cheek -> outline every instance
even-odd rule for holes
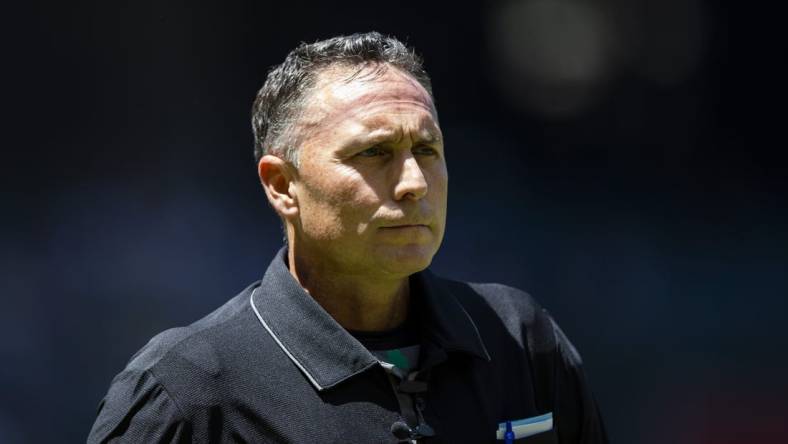
[[[435,231],[436,237],[436,248],[442,241],[445,230],[447,212],[448,190],[448,176],[445,165],[430,170],[430,189],[428,194],[429,206],[433,209],[436,223]]]
[[[301,221],[305,233],[311,237],[326,239],[336,239],[351,233],[357,233],[365,228],[367,223],[374,212],[376,202],[375,195],[356,172],[347,168],[341,167],[310,176],[309,180],[304,182],[303,190],[299,205],[301,212]]]
[[[429,170],[430,177],[429,182],[430,189],[433,200],[436,204],[441,204],[444,211],[446,206],[448,187],[448,175],[444,162]]]

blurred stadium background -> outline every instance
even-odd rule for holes
[[[499,1],[355,3],[251,2],[18,2],[4,7],[4,124],[0,293],[0,443],[83,442],[111,379],[154,333],[198,319],[260,276],[281,242],[278,224],[256,180],[248,113],[266,71],[299,42],[370,29],[392,34],[416,46],[433,78],[451,176],[447,235],[433,267],[438,273],[461,279],[507,283],[529,291],[551,311],[585,358],[586,368],[614,443],[779,443],[788,437],[788,334],[784,326],[788,301],[788,221],[784,119],[784,25],[778,11],[754,10],[741,3],[688,0],[504,0]]]

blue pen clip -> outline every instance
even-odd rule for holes
[[[512,428],[512,424],[511,421],[506,421],[506,430],[504,434],[504,440],[505,444],[512,444],[514,443],[515,435]]]

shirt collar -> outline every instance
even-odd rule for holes
[[[288,248],[284,247],[275,255],[260,284],[251,294],[250,303],[261,324],[293,363],[301,370],[317,390],[327,389],[377,364],[377,359],[357,340],[332,318],[301,286],[290,273],[286,261]],[[484,345],[474,322],[453,294],[428,269],[411,276],[411,294],[422,297],[425,311],[422,315],[423,332],[434,341],[437,346],[447,352],[464,352],[489,361],[490,357]]]

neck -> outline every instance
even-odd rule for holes
[[[409,296],[409,278],[390,278],[372,277],[351,273],[333,268],[324,261],[311,260],[309,254],[297,254],[293,245],[288,243],[288,260],[290,272],[306,291],[345,329],[357,331],[382,331],[394,328],[406,320],[408,312]]]

